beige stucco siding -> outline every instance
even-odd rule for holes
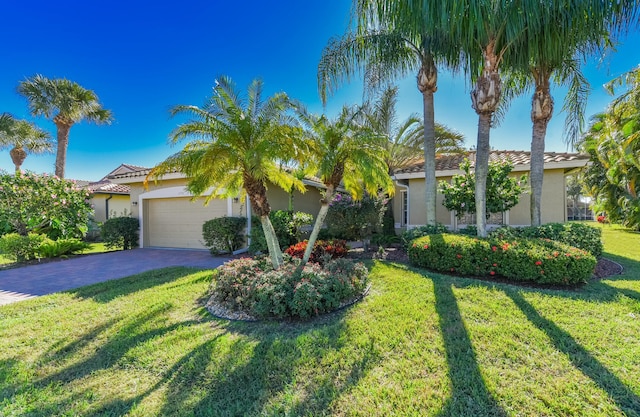
[[[145,210],[144,220],[145,224],[145,247],[159,247],[205,249],[202,243],[202,225],[209,220],[226,215],[228,211],[227,200],[213,200],[205,207],[203,197],[192,202],[190,198],[161,198],[144,200]]]
[[[94,217],[97,222],[103,222],[107,220],[107,218],[116,216],[121,216],[125,214],[130,214],[132,209],[129,195],[113,194],[94,194],[91,199],[91,202],[94,208]],[[107,204],[108,206],[108,214],[107,211]]]
[[[320,192],[317,188],[308,186],[306,191],[304,194],[294,189],[293,196],[293,210],[310,214],[316,216],[320,208],[320,202],[321,196]],[[289,210],[289,204],[290,194],[277,186],[272,186],[268,187],[267,197],[271,206],[272,210]]]
[[[545,171],[543,186],[541,213],[541,217],[542,223],[559,222],[566,222],[566,186],[564,172],[561,168],[556,170],[549,170]]]

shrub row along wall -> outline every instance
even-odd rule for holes
[[[516,281],[525,281],[544,284],[572,285],[585,282],[592,276],[596,263],[596,257],[584,250],[547,239],[532,239],[524,238],[504,240],[494,238],[485,240],[462,235],[444,234],[436,234],[418,238],[411,243],[408,250],[409,260],[413,265],[437,271],[449,272],[463,275],[501,277]]]

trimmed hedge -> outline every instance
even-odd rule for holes
[[[436,223],[435,225],[426,225],[420,226],[404,231],[401,236],[401,242],[405,250],[409,250],[408,249],[412,241],[420,237],[429,235],[447,233],[448,231],[447,227],[440,223]]]
[[[132,249],[138,245],[138,239],[139,221],[137,218],[127,217],[116,217],[114,218],[110,218],[101,225],[101,237],[107,248],[121,248],[124,250]]]
[[[592,276],[596,263],[596,258],[585,250],[547,239],[534,239],[522,238],[510,240],[502,240],[494,238],[482,239],[462,235],[448,234],[439,234],[426,236],[415,240],[409,247],[408,253],[410,264],[433,270],[472,276],[489,277],[502,277],[510,280],[532,282],[539,284],[573,285],[586,282]]]
[[[337,309],[343,301],[351,299],[363,293],[368,281],[368,271],[364,264],[345,259],[332,260],[323,267],[311,262],[301,269],[297,260],[287,261],[280,269],[274,270],[267,258],[242,258],[227,262],[215,271],[211,287],[213,299],[229,308],[246,312],[257,318],[285,318],[292,317],[305,319],[319,314]]]
[[[230,217],[224,216],[206,221],[202,227],[202,233],[205,245],[209,248],[211,254],[214,255],[221,253],[230,253],[242,247],[244,240],[243,232],[248,220],[244,217]]]
[[[531,226],[518,228],[508,227],[501,227],[489,233],[489,237],[510,240],[516,238],[544,238],[564,243],[587,251],[597,258],[601,256],[603,249],[603,244],[601,238],[601,230],[581,223],[551,223],[539,226]]]

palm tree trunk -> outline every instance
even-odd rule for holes
[[[427,55],[425,61],[421,67],[417,79],[418,89],[422,92],[423,98],[424,146],[425,193],[426,215],[426,224],[433,225],[436,223],[436,210],[437,188],[435,169],[436,148],[435,137],[434,94],[437,89],[437,70],[431,56]]]
[[[330,202],[334,199],[335,190],[333,186],[328,186],[324,197],[321,201],[321,207],[315,221],[314,227],[308,240],[304,255],[303,256],[302,265],[306,264],[309,260],[321,228],[327,216]]]
[[[486,237],[487,233],[486,228],[486,186],[488,171],[488,165],[490,150],[490,139],[491,117],[491,113],[481,113],[479,115],[475,170],[475,193],[476,221],[477,235],[480,237]]]
[[[20,175],[21,171],[21,166],[26,158],[27,154],[23,147],[18,146],[11,149],[10,154],[13,163],[14,163],[16,175]]]
[[[471,93],[472,105],[479,117],[475,169],[476,182],[475,187],[476,217],[477,236],[486,237],[487,233],[486,228],[486,181],[488,173],[488,165],[490,150],[490,133],[492,117],[499,103],[501,94],[501,81],[498,71],[498,58],[495,52],[495,40],[491,40],[483,50],[484,66],[483,71]]]
[[[547,127],[553,112],[553,99],[550,93],[550,89],[549,76],[546,76],[543,71],[539,72],[534,70],[533,72],[536,83],[536,89],[533,95],[532,102],[531,118],[533,125],[532,131],[531,154],[531,165],[530,176],[531,196],[530,203],[531,225],[536,226],[541,225],[541,204],[544,170],[544,159],[545,139]]]
[[[68,146],[69,132],[72,125],[67,123],[61,122],[56,122],[57,130],[57,150],[55,164],[55,175],[60,178],[64,178],[65,172],[67,150]]]
[[[261,215],[260,218],[261,223],[264,233],[271,261],[274,269],[279,269],[284,263],[283,258],[282,251],[279,244],[275,230],[272,224],[268,215]]]

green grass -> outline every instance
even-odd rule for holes
[[[171,268],[0,307],[0,415],[64,416],[115,415],[150,416],[156,415],[377,416],[640,416],[640,252],[640,235],[609,226],[604,227],[605,255],[625,265],[625,274],[588,285],[577,291],[540,290],[441,275],[381,262],[372,263],[372,291],[362,302],[335,314],[305,323],[245,323],[214,319],[203,309],[211,273],[187,268]]]

